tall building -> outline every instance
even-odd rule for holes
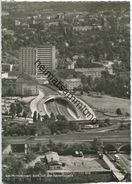
[[[19,54],[19,69],[20,73],[24,73],[24,72],[30,75],[36,75],[36,65],[35,67],[34,63],[36,60],[36,48],[28,47],[24,47],[20,49]]]
[[[46,44],[41,47],[35,48],[29,47],[21,48],[19,52],[19,69],[20,73],[22,73],[24,72],[30,75],[41,75],[42,73],[34,64],[37,59],[40,59],[42,65],[43,65],[49,69],[47,70],[55,70],[56,66],[56,50],[55,46],[49,45],[51,44]]]
[[[38,47],[37,50],[37,59],[40,59],[42,65],[43,65],[49,69],[47,70],[55,70],[56,68],[56,50],[55,46],[49,45],[51,44],[47,44],[45,45],[41,46],[43,47]],[[38,68],[37,71],[37,75],[41,75],[42,74],[41,70],[40,72]]]

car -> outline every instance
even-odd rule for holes
[[[119,156],[115,154],[114,157],[115,161],[119,161],[120,160]]]

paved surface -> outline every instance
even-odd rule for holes
[[[47,112],[49,116],[51,112],[54,112],[55,116],[56,115],[59,113],[66,116],[68,120],[76,120],[77,118],[75,114],[71,111],[69,110],[67,106],[60,107],[60,106],[57,102],[56,104],[52,102],[48,102],[46,106],[45,105],[45,109],[43,105],[46,97],[47,96],[55,96],[59,94],[59,92],[55,91],[52,89],[46,86],[39,86],[39,94],[31,103],[30,107],[31,107],[32,114],[33,116],[33,112],[36,111],[40,113],[40,115],[45,115]],[[92,116],[86,117],[81,110],[76,107],[76,104],[73,103],[69,101],[77,111],[79,115],[79,119],[84,120],[90,120],[88,119]],[[93,111],[88,105],[85,101],[81,100],[80,98],[76,97],[83,105],[85,105],[88,110],[92,115],[93,113],[93,119],[96,118],[94,113]],[[50,103],[52,103],[52,105],[47,105]]]
[[[46,114],[50,115],[52,111],[57,117],[58,114],[65,115],[68,119],[69,120],[75,120],[76,118],[70,114],[66,106],[58,104],[59,103],[53,102],[47,102],[44,107],[45,99],[45,98],[49,96],[49,95],[54,96],[58,95],[58,93],[49,88],[45,86],[40,86],[39,89],[39,94],[37,98],[32,101],[31,106],[30,104],[31,110],[32,112],[36,111],[40,113],[40,115],[44,115]]]
[[[131,171],[130,167],[131,169],[130,160],[127,159],[125,155],[121,154],[118,154],[119,158],[120,158],[119,162],[123,169],[124,169],[128,172],[126,173],[129,173],[130,175]]]
[[[69,144],[76,143],[83,143],[93,141],[93,138],[96,137],[101,138],[104,142],[113,143],[130,143],[130,132],[121,131],[121,132],[115,134],[115,132],[112,132],[108,134],[106,131],[106,133],[96,132],[90,132],[86,133],[82,132],[78,132],[70,134],[53,135],[47,136],[31,137],[32,136],[26,137],[8,137],[10,138],[6,137],[4,138],[7,142],[12,144],[35,143],[41,142],[42,144],[44,143],[48,143],[49,139],[53,140],[55,142],[61,142]]]
[[[124,178],[124,176],[115,166],[109,159],[106,155],[103,155],[103,159],[105,162],[109,167],[118,180],[118,181],[122,181]]]
[[[44,94],[40,89],[39,91],[39,95],[33,100],[32,101],[30,105],[31,113],[32,111],[32,117],[35,110],[36,111],[38,112],[38,110],[37,105],[40,100],[42,100],[43,96],[44,98]]]

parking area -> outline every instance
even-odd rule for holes
[[[102,163],[97,160],[99,160],[97,156],[82,157],[66,156],[60,156],[60,161],[65,164],[65,169],[69,170],[73,172],[92,172],[97,171],[95,172],[102,171],[106,171],[107,169],[102,166],[104,165],[100,164]]]

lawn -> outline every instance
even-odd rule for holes
[[[100,110],[102,110],[108,112],[115,113],[117,108],[120,108],[123,114],[127,112],[130,113],[130,100],[126,99],[119,98],[115,97],[110,97],[112,96],[105,95],[100,98],[96,97],[88,96],[82,95],[84,96],[79,97],[83,100],[90,106],[95,109]]]

